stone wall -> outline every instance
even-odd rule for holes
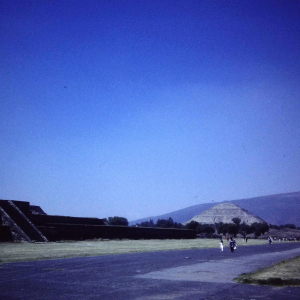
[[[104,225],[104,223],[103,219],[94,218],[74,217],[65,216],[45,215],[39,215],[33,214],[29,216],[30,220],[37,226],[47,226],[47,225],[51,226],[51,224],[70,224],[99,225]]]
[[[108,225],[100,226],[79,225],[63,224],[53,224],[53,226],[41,227],[37,227],[50,241],[69,240],[76,240],[97,239],[101,238],[106,239],[192,239],[196,238],[195,232],[191,230],[179,229],[150,228],[138,227],[116,226],[106,226]]]

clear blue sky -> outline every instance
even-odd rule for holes
[[[12,1],[0,0],[0,102],[0,198],[27,201],[40,206],[49,214],[98,217],[122,216],[130,220],[166,213],[196,204],[296,191],[300,189],[300,1],[252,1],[172,0],[60,1]]]

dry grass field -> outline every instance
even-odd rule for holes
[[[275,265],[265,269],[258,271],[254,273],[245,274],[236,279],[236,281],[243,283],[280,286],[285,285],[295,285],[300,286],[300,256],[297,257],[289,260],[285,260]]]
[[[31,261],[36,260],[54,259],[89,256],[109,255],[129,253],[144,252],[191,249],[212,248],[219,248],[219,240],[215,239],[194,239],[190,240],[112,240],[82,241],[59,243],[1,243],[0,245],[1,253],[0,262],[4,263],[11,262]],[[238,246],[257,245],[267,244],[267,240],[253,239],[248,240],[248,243],[244,243],[242,239],[237,239]],[[226,247],[228,243],[224,242],[224,246]]]

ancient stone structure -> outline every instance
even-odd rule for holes
[[[120,239],[124,238],[129,239],[190,239],[196,237],[194,232],[190,230],[153,228],[147,228],[120,226],[109,226],[105,224],[103,219],[93,218],[88,218],[48,215],[38,206],[33,206],[28,202],[22,201],[0,200],[0,242],[13,241],[40,242],[67,240],[74,240],[97,239],[103,238],[108,239]]]
[[[6,226],[10,227],[13,240],[18,240],[30,242],[33,241],[44,242],[48,241],[46,237],[40,232],[30,219],[30,209],[29,202],[14,201],[8,200],[0,200],[0,211],[2,222],[2,226]]]
[[[245,222],[248,226],[256,222],[261,223],[266,223],[263,219],[255,216],[248,211],[232,203],[228,202],[229,203],[222,203],[215,206],[209,209],[194,217],[186,223],[188,223],[192,221],[196,221],[202,224],[213,224],[221,222],[226,223],[233,223],[232,218],[241,218],[241,223]]]

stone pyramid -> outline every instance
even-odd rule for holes
[[[245,222],[248,226],[256,222],[261,223],[267,223],[262,219],[255,216],[248,211],[232,203],[228,202],[229,203],[222,203],[215,206],[209,209],[194,217],[186,223],[188,223],[192,221],[196,221],[202,224],[213,224],[221,222],[226,223],[233,223],[232,220],[234,218],[241,218],[241,223]]]

